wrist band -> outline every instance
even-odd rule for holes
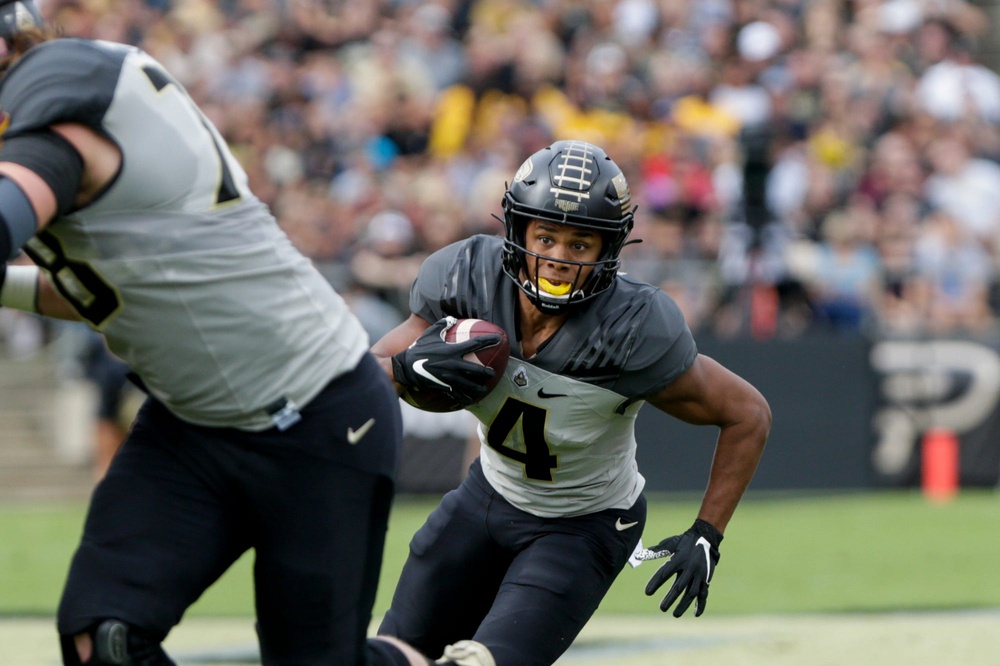
[[[6,274],[0,292],[0,305],[29,312],[38,312],[37,300],[38,290],[39,270],[37,266],[15,266],[6,266]]]
[[[699,518],[696,520],[691,529],[700,536],[705,537],[713,547],[718,548],[724,537],[713,525]]]

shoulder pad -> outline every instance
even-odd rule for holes
[[[98,127],[112,100],[124,59],[130,48],[86,40],[72,39],[57,39],[35,46],[7,72],[0,84],[0,108],[4,121],[4,137],[14,136],[62,122],[73,122]]]

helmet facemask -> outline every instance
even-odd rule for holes
[[[633,212],[628,185],[620,169],[598,146],[579,141],[560,141],[532,155],[519,169],[502,202],[503,218],[506,234],[503,258],[503,270],[538,309],[548,314],[559,314],[591,300],[612,285],[620,267],[619,255],[633,226]],[[596,262],[582,262],[547,257],[525,249],[527,224],[534,219],[568,225],[599,233],[602,239],[601,254]],[[543,279],[539,284],[538,267],[543,260],[576,267],[575,275],[569,285],[555,289]],[[594,267],[585,280],[580,280],[587,266]]]

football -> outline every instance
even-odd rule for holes
[[[500,382],[508,362],[510,350],[509,340],[503,328],[490,322],[479,319],[460,319],[445,332],[445,341],[449,343],[461,343],[484,335],[499,334],[501,338],[500,344],[465,355],[465,359],[493,368],[495,374],[486,385],[490,391]],[[405,391],[402,396],[405,401],[414,406],[425,411],[436,412],[453,412],[469,406],[456,401],[444,392],[425,389],[420,391],[410,390]]]

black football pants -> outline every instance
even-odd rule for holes
[[[410,552],[394,594],[393,602],[378,631],[402,639],[430,656],[439,656],[445,646],[463,639],[473,639],[489,647],[498,666],[549,666],[569,647],[596,609],[637,545],[646,519],[646,501],[644,495],[628,510],[611,510],[570,518],[540,518],[513,507],[488,484],[477,459],[462,486],[446,495],[411,541]]]
[[[94,491],[80,546],[74,556],[58,614],[58,629],[63,636],[82,632],[109,618],[119,619],[161,641],[189,607],[246,549],[255,549],[254,584],[263,664],[363,665],[365,637],[376,592],[401,437],[398,401],[385,376],[369,356],[358,370],[334,381],[302,411],[302,421],[282,433],[276,429],[258,432],[196,426],[180,421],[158,402],[148,399],[106,477]],[[375,422],[359,440],[356,435],[370,418]]]

